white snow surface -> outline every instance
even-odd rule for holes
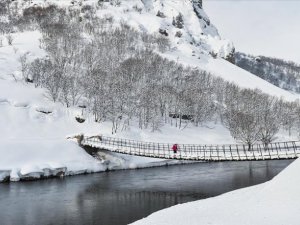
[[[44,169],[57,170],[63,168],[67,168],[66,175],[70,175],[89,172],[96,172],[105,170],[105,167],[98,161],[84,152],[76,143],[63,140],[6,140],[1,140],[0,151],[1,156],[0,161],[0,171],[17,170],[15,175],[11,173],[11,180],[17,181],[22,177],[30,175],[36,177],[36,174],[44,174]]]
[[[237,85],[242,88],[257,89],[267,94],[282,98],[287,101],[292,101],[299,100],[300,95],[285,90],[278,87],[260,78],[255,75],[236,66],[221,58],[214,59],[200,53],[193,46],[188,48],[180,49],[180,51],[177,50],[168,52],[164,54],[168,59],[174,60],[184,65],[194,67],[210,72],[212,75],[220,77],[226,81],[231,82]],[[193,51],[197,53],[192,54]]]
[[[141,32],[145,32],[153,34],[157,34],[160,28],[166,30],[171,44],[171,50],[161,55],[184,65],[205,70],[216,76],[220,77],[227,81],[234,83],[242,88],[258,89],[268,94],[283,98],[288,101],[293,101],[299,99],[299,95],[291,93],[275,86],[268,82],[230,63],[222,58],[227,56],[231,52],[233,45],[229,40],[223,39],[219,35],[217,30],[213,24],[207,25],[208,17],[203,9],[199,9],[199,13],[203,19],[199,19],[194,11],[192,0],[173,1],[175,0],[128,0],[122,2],[120,7],[115,7],[105,4],[105,7],[99,11],[99,17],[103,16],[112,15],[116,22],[126,21],[131,26]],[[184,25],[184,29],[178,29],[172,25],[172,20],[180,13],[183,15]],[[144,10],[140,13],[133,10],[133,5]],[[156,16],[158,11],[162,12],[167,17],[163,18]],[[216,60],[210,56],[211,51],[218,54]],[[183,35],[181,38],[175,37],[176,32],[181,31]],[[85,4],[92,4],[94,1],[89,1]]]
[[[0,122],[1,126],[0,133],[0,174],[11,171],[11,180],[17,180],[24,175],[33,174],[49,169],[67,168],[66,174],[69,175],[81,173],[103,171],[107,169],[118,169],[137,168],[150,166],[170,164],[175,163],[168,160],[160,160],[148,158],[124,156],[116,153],[105,156],[107,163],[101,163],[88,154],[75,143],[66,139],[67,136],[74,133],[89,133],[96,134],[100,133],[106,135],[110,134],[110,123],[100,124],[96,123],[90,118],[83,124],[76,122],[75,116],[81,113],[80,109],[73,108],[67,109],[61,105],[53,103],[45,97],[43,89],[35,88],[30,84],[6,80],[0,80]],[[137,137],[138,129],[134,132],[123,132],[132,137],[140,138],[144,135]],[[53,112],[48,114],[41,113],[40,111]],[[151,134],[148,130],[146,137]],[[2,174],[0,180],[5,178]],[[169,128],[175,130],[175,128]]]
[[[300,215],[300,195],[299,191],[300,179],[299,173],[300,167],[300,160],[298,159],[289,166],[272,180],[263,184],[231,192],[212,198],[207,199],[174,206],[170,208],[159,211],[142,220],[132,223],[136,225],[200,225],[263,225],[299,225]]]
[[[0,181],[6,178],[9,172],[11,180],[18,180],[23,177],[31,175],[38,178],[43,174],[53,174],[62,170],[69,175],[88,172],[95,172],[108,169],[124,169],[178,163],[174,161],[119,155],[115,153],[105,155],[105,161],[101,163],[86,153],[75,144],[65,139],[68,135],[77,133],[110,135],[111,123],[95,123],[92,117],[87,114],[85,123],[81,124],[75,121],[75,116],[81,115],[83,109],[75,108],[66,108],[59,103],[54,103],[48,99],[46,91],[41,88],[36,88],[31,84],[25,84],[22,80],[19,57],[23,54],[28,52],[29,59],[44,56],[44,51],[39,48],[39,40],[41,36],[38,31],[13,34],[14,38],[13,46],[9,46],[4,39],[4,46],[0,48]],[[258,88],[267,93],[277,96],[282,96],[288,100],[295,100],[298,96],[278,88],[255,76],[242,70],[222,59],[213,59],[208,55],[209,51],[219,52],[220,56],[232,47],[230,42],[221,39],[213,26],[205,27],[205,21],[197,17],[193,12],[191,2],[187,0],[181,1],[171,1],[161,0],[157,1],[145,0],[144,4],[139,0],[122,1],[121,8],[108,5],[102,11],[101,15],[114,15],[117,21],[124,20],[140,31],[154,33],[161,27],[168,29],[170,40],[172,44],[172,50],[162,55],[189,66],[206,69],[218,76],[247,88]],[[199,128],[190,126],[183,130],[167,125],[162,128],[160,132],[153,133],[147,130],[140,130],[134,125],[128,130],[118,133],[118,137],[144,141],[150,141],[166,143],[188,143],[201,144],[234,143],[229,131],[220,124],[211,123]],[[171,26],[173,16],[177,16],[180,11],[185,19],[185,28],[181,31],[185,34],[180,40],[174,36],[178,29]],[[163,18],[155,16],[158,10],[163,11],[167,17]],[[141,14],[132,8],[136,5],[144,9]],[[69,4],[70,1],[53,1],[59,4]],[[204,19],[208,19],[205,13],[201,10]],[[85,1],[84,3],[95,3],[98,1]],[[46,115],[40,111],[52,112]],[[45,1],[33,1],[32,4],[39,2]],[[192,39],[195,44],[189,44]]]
[[[185,45],[189,45],[193,42],[193,45],[200,46],[201,51],[207,53],[212,52],[217,53],[219,57],[224,57],[230,53],[233,47],[232,42],[221,38],[215,26],[210,21],[203,9],[197,8],[197,12],[201,17],[200,19],[194,11],[193,2],[190,0],[121,0],[120,6],[112,6],[109,2],[104,2],[102,8],[98,12],[99,17],[113,16],[113,19],[117,22],[125,21],[127,23],[132,27],[142,32],[153,33],[157,34],[159,29],[166,30],[169,38],[172,44]],[[78,3],[97,6],[99,1],[95,0],[76,1],[68,0],[53,0],[49,1],[39,0],[33,0],[29,4],[33,5],[38,4],[43,5],[51,3],[66,7],[72,5],[72,7],[78,7]],[[183,29],[176,28],[172,24],[173,19],[180,14],[181,13],[184,21],[184,25]],[[175,37],[175,33],[179,31],[183,34],[182,38]],[[158,11],[164,14],[164,18],[157,16]],[[140,9],[143,11],[139,12],[135,9]],[[75,1],[74,5],[70,4]]]
[[[104,161],[100,162],[89,155],[75,143],[65,139],[71,134],[77,133],[110,135],[111,123],[95,123],[90,115],[85,115],[87,120],[84,124],[77,123],[74,116],[81,115],[83,109],[75,108],[66,108],[59,103],[54,103],[48,99],[46,91],[41,88],[35,88],[33,84],[25,84],[20,73],[20,64],[18,59],[22,53],[29,52],[29,56],[33,58],[45,54],[38,48],[40,35],[37,31],[16,34],[15,46],[6,46],[0,49],[0,145],[0,181],[5,179],[9,176],[12,181],[17,181],[25,177],[39,178],[43,175],[54,175],[63,170],[66,175],[103,171],[107,169],[118,169],[137,168],[178,163],[178,161],[162,160],[149,158],[126,156],[115,153],[107,154],[102,154]],[[138,140],[165,142],[175,142],[188,143],[192,142],[201,143],[220,141],[225,142],[232,142],[229,132],[221,126],[212,124],[211,126],[220,128],[216,135],[214,129],[204,128],[199,129],[191,127],[181,131],[174,127],[168,126],[164,127],[161,132],[153,133],[147,130],[143,131],[134,127],[127,131],[121,132],[118,136]],[[46,115],[41,111],[52,112]]]

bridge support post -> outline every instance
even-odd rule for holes
[[[284,142],[284,147],[286,154],[286,158],[288,159],[289,158],[288,154],[288,150],[289,150],[288,146],[286,142]]]
[[[247,152],[245,148],[245,145],[243,143],[243,149],[245,156],[246,160],[248,160],[248,157]]]
[[[229,148],[231,156],[232,162],[234,159],[234,157],[233,157],[231,145],[229,145]]]
[[[292,142],[294,153],[295,158],[297,158],[298,157],[296,151],[296,145],[294,141]]]
[[[236,149],[239,161],[240,160],[241,160],[239,149],[237,144],[236,146]]]
[[[262,159],[264,160],[264,156],[262,152],[262,150],[260,144],[257,145],[258,150],[260,153]]]
[[[280,159],[280,156],[277,145],[275,142],[275,146],[277,154],[277,158]]]

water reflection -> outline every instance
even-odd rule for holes
[[[115,225],[127,224],[146,216],[155,211],[177,204],[218,195],[222,193],[243,187],[260,183],[269,180],[289,164],[291,160],[285,161],[245,162],[203,163],[190,165],[155,168],[138,170],[110,172],[90,175],[23,183],[0,184],[0,225],[39,224],[92,224]]]

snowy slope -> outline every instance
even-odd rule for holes
[[[166,31],[171,44],[171,50],[162,55],[168,58],[176,61],[188,66],[197,67],[207,71],[228,81],[233,82],[243,88],[259,89],[268,94],[284,98],[290,101],[297,100],[300,95],[291,93],[275,86],[264,80],[224,60],[233,50],[234,46],[229,40],[225,40],[220,37],[216,28],[205,13],[205,9],[199,7],[199,1],[185,0],[180,1],[174,0],[127,0],[122,2],[118,7],[105,1],[98,11],[98,17],[107,17],[112,16],[116,24],[124,21],[138,31],[154,34],[159,34],[160,29]],[[54,3],[64,7],[79,7],[80,0],[73,5],[71,0],[52,0],[50,1],[34,0],[29,4],[33,5],[38,4],[42,5]],[[183,28],[178,28],[172,24],[174,18],[182,13],[183,23]],[[88,0],[81,3],[84,4],[98,6],[98,1],[92,0]],[[182,32],[182,37],[176,37],[176,32]],[[211,53],[217,54],[217,59],[212,58]],[[163,16],[157,16],[159,11]]]
[[[263,56],[257,56],[249,55],[242,53],[238,52],[235,57],[236,65],[243,69],[248,71],[265,80],[273,84],[278,87],[282,88],[286,90],[294,92],[299,93],[300,81],[300,65],[294,62],[288,61],[281,59]]]
[[[281,98],[281,97],[288,101],[294,101],[299,99],[300,95],[280,88],[260,78],[255,75],[244,70],[230,63],[223,59],[219,58],[215,59],[207,57],[205,57],[205,60],[199,60],[196,56],[192,56],[192,49],[188,52],[184,53],[180,52],[176,52],[166,53],[166,56],[171,59],[176,60],[181,63],[185,65],[196,67],[208,71],[214,75],[222,78],[227,81],[234,83],[242,88],[258,89],[268,94]]]
[[[103,6],[99,7],[98,1],[96,0],[75,1],[69,0],[50,0],[46,1],[42,0],[33,0],[24,6],[28,6],[41,5],[56,4],[63,7],[81,7],[78,5],[91,5],[99,8],[98,13],[98,17],[105,17],[112,16],[116,23],[124,21],[134,28],[142,32],[153,33],[158,34],[159,29],[165,30],[172,44],[181,46],[190,45],[197,46],[203,53],[208,54],[211,52],[217,53],[219,57],[225,57],[233,50],[233,45],[230,41],[221,38],[215,26],[211,23],[209,18],[203,9],[199,7],[199,0],[120,0],[121,4],[115,4],[113,0],[111,4],[109,2],[103,1]],[[176,18],[180,14],[182,14],[183,22],[183,28],[179,28],[173,25],[173,18]],[[183,37],[175,37],[177,32],[181,32]],[[160,12],[162,16],[158,16],[158,12]]]
[[[132,224],[135,225],[181,225],[185,224],[194,225],[218,225],[216,224],[229,225],[281,225],[285,224],[292,225],[298,225],[300,220],[300,204],[299,206],[300,198],[299,190],[300,180],[299,172],[300,166],[300,160],[298,159],[282,172],[270,181],[266,183],[248,188],[238,190],[216,197],[184,204],[175,206],[155,213],[146,218]]]
[[[236,84],[243,88],[259,89],[268,94],[284,98],[289,101],[293,101],[299,99],[299,95],[291,93],[275,86],[264,80],[234,65],[223,59],[234,49],[233,45],[230,41],[222,39],[204,11],[205,10],[197,8],[198,14],[194,12],[194,8],[193,1],[187,0],[180,1],[172,0],[146,0],[142,1],[136,0],[122,1],[120,8],[108,5],[103,9],[99,10],[99,16],[113,15],[116,21],[125,21],[133,27],[142,32],[146,32],[154,34],[158,33],[159,28],[167,31],[168,37],[171,42],[172,49],[168,52],[162,55],[168,58],[185,65],[199,68],[207,71],[228,81]],[[183,16],[184,26],[181,30],[172,25],[172,21],[180,12]],[[140,14],[132,9],[134,5],[144,10]],[[156,16],[158,11],[162,12],[166,18]],[[209,54],[213,52],[217,54],[217,59],[215,59]],[[182,37],[175,37],[178,31],[183,33]]]
[[[0,80],[0,122],[1,126],[0,133],[0,181],[9,175],[11,180],[15,181],[30,176],[38,178],[49,170],[53,173],[62,169],[66,175],[80,174],[80,173],[104,171],[107,169],[118,169],[137,168],[170,164],[180,162],[138,157],[129,157],[116,154],[103,155],[105,161],[101,162],[89,155],[75,143],[66,139],[67,136],[74,133],[91,133],[95,134],[99,133],[109,135],[110,131],[110,124],[101,124],[95,123],[91,117],[83,124],[76,122],[75,116],[81,113],[79,109],[66,109],[59,104],[55,104],[44,97],[44,90],[35,88],[31,85],[27,85],[5,80]],[[126,135],[133,136],[133,132],[127,132]],[[52,112],[47,115],[41,112]]]
[[[40,32],[35,32],[14,33],[14,44],[10,47],[4,40],[4,46],[0,48],[0,180],[9,174],[14,181],[23,176],[34,174],[38,177],[46,171],[64,168],[66,174],[71,174],[100,171],[107,169],[123,169],[168,164],[172,162],[153,159],[147,159],[139,157],[126,157],[115,154],[106,156],[110,163],[104,165],[94,159],[73,143],[66,140],[66,136],[76,133],[99,134],[110,135],[111,124],[105,123],[98,124],[94,122],[92,117],[85,115],[86,122],[82,124],[76,122],[75,116],[82,114],[82,108],[66,108],[60,104],[51,102],[46,96],[45,89],[35,88],[33,84],[26,84],[22,81],[19,57],[27,51],[29,59],[41,57],[45,54],[39,47]],[[289,100],[295,100],[297,96],[276,87],[240,69],[220,58],[214,60],[209,53],[213,51],[221,57],[225,57],[232,49],[231,43],[220,38],[215,27],[210,23],[208,18],[202,9],[197,8],[198,14],[194,13],[194,5],[188,0],[180,1],[160,0],[156,1],[146,0],[142,1],[136,0],[123,1],[119,8],[106,3],[105,7],[99,10],[99,16],[114,15],[115,21],[125,21],[142,32],[157,33],[160,28],[165,29],[168,33],[173,48],[164,54],[165,57],[175,60],[189,66],[205,69],[227,80],[235,82],[242,87],[251,88],[258,88],[271,95],[282,96]],[[204,144],[229,143],[234,142],[228,131],[222,125],[211,123],[204,127],[188,127],[183,130],[165,125],[160,132],[152,133],[147,130],[141,130],[134,126],[129,130],[118,133],[117,136],[136,140],[175,143],[200,143]],[[180,12],[184,17],[184,29],[175,28],[172,24],[173,17],[177,16]],[[53,1],[61,5],[69,5],[71,1],[61,1]],[[35,0],[31,4],[47,4],[47,2]],[[174,37],[177,31],[183,32],[182,38]],[[158,11],[164,12],[165,18],[156,16]],[[96,4],[97,1],[85,1],[84,4]],[[45,115],[42,111],[51,113]],[[142,11],[136,11],[140,7]]]
[[[1,69],[0,78],[0,162],[0,181],[10,175],[10,179],[16,181],[31,176],[38,178],[44,175],[47,176],[57,174],[62,171],[67,175],[103,171],[107,169],[115,169],[138,168],[152,166],[156,166],[168,164],[179,163],[175,161],[136,157],[113,154],[103,155],[105,160],[101,163],[86,153],[73,142],[66,140],[67,136],[74,133],[99,134],[110,135],[111,128],[109,123],[95,123],[90,115],[84,115],[87,119],[85,123],[81,124],[76,121],[75,117],[82,114],[82,109],[78,108],[66,108],[59,103],[54,103],[46,97],[45,90],[41,88],[35,88],[33,84],[25,84],[20,73],[20,63],[18,59],[20,55],[26,52],[30,52],[29,56],[33,58],[45,54],[39,48],[39,39],[40,37],[38,32],[28,32],[16,34],[15,45],[10,47],[6,45],[0,49],[0,65]],[[147,130],[143,131],[137,128],[133,128],[128,131],[121,132],[118,136],[139,140],[149,140],[162,142],[199,143],[211,143],[220,142],[229,143],[234,142],[228,131],[220,125],[210,124],[211,128],[218,127],[218,131],[208,128],[197,128],[193,127],[180,131],[174,127],[164,127],[161,133],[153,133]],[[49,114],[42,113],[49,112]]]
[[[109,135],[110,131],[110,124],[99,124],[94,122],[92,117],[87,117],[87,121],[81,125],[75,120],[75,116],[82,112],[77,108],[65,109],[62,105],[53,103],[44,97],[44,90],[35,88],[31,85],[27,85],[5,80],[0,80],[0,122],[1,126],[0,133],[0,181],[9,175],[11,180],[15,181],[31,176],[38,178],[43,175],[47,175],[48,171],[52,171],[52,176],[63,169],[65,175],[82,174],[80,173],[105,171],[107,169],[118,169],[137,168],[177,163],[177,161],[164,160],[160,160],[148,158],[123,156],[118,154],[101,155],[104,161],[98,161],[88,154],[75,143],[65,138],[72,133],[87,133]],[[127,131],[127,135],[132,136],[135,134]],[[48,115],[42,112],[50,112]]]

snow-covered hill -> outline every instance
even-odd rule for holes
[[[253,56],[238,52],[236,55],[236,65],[243,69],[252,73],[276,86],[292,92],[300,93],[300,65],[296,64],[296,63],[275,58],[262,56]]]
[[[39,48],[40,33],[36,32],[25,32],[14,34],[14,46],[8,46],[5,42],[4,47],[0,48],[0,66],[1,70],[0,81],[0,122],[1,126],[0,133],[0,181],[9,177],[13,181],[18,181],[19,179],[38,178],[45,176],[58,175],[62,173],[69,175],[103,171],[110,169],[140,168],[145,167],[179,163],[175,161],[126,156],[117,154],[102,155],[103,161],[98,161],[89,155],[75,143],[66,139],[66,136],[79,133],[111,135],[110,123],[95,123],[92,116],[85,115],[86,123],[78,123],[74,117],[82,115],[82,108],[67,108],[59,103],[53,103],[47,96],[46,89],[36,88],[32,83],[25,83],[22,79],[19,57],[28,51],[30,58],[41,56],[45,53]],[[174,127],[168,126],[164,127],[161,132],[152,133],[149,129],[143,131],[134,127],[128,131],[120,132],[117,136],[138,140],[162,142],[199,143],[212,143],[216,142],[229,143],[234,141],[227,130],[220,125],[212,124],[207,128],[199,128],[191,127],[181,131]]]
[[[160,31],[170,39],[174,46],[179,49],[183,49],[190,45],[195,46],[199,49],[199,52],[207,54],[212,53],[216,54],[220,57],[226,58],[234,49],[233,45],[229,40],[225,40],[220,37],[216,28],[211,22],[202,7],[202,0],[183,0],[179,1],[175,0],[106,0],[101,1],[91,0],[82,1],[64,0],[50,0],[46,1],[40,0],[34,0],[24,6],[26,7],[36,5],[45,5],[54,3],[61,6],[66,7],[70,6],[75,8],[84,5],[91,5],[99,8],[97,16],[102,17],[112,16],[118,22],[124,21],[136,29],[142,32],[153,33],[158,33]]]
[[[149,33],[156,34],[161,30],[166,32],[167,36],[171,42],[172,50],[163,55],[170,59],[181,63],[188,66],[197,67],[238,85],[243,88],[259,89],[266,93],[293,101],[300,97],[275,86],[236,66],[224,59],[229,59],[234,51],[233,43],[228,40],[222,39],[217,29],[210,20],[204,9],[200,6],[202,1],[196,0],[184,0],[180,1],[174,0],[129,0],[127,1],[122,1],[119,7],[112,6],[107,4],[98,12],[99,16],[112,15],[118,21],[125,21],[130,25],[140,31]],[[179,28],[173,25],[173,21],[180,13],[182,17],[183,28]],[[176,36],[177,32],[182,33],[181,37]],[[135,9],[140,9],[137,13]]]
[[[0,37],[4,44],[0,49],[0,180],[9,175],[15,180],[32,175],[39,177],[46,174],[59,173],[63,169],[66,174],[71,174],[100,171],[110,169],[132,168],[167,164],[173,162],[137,157],[126,157],[118,155],[108,156],[110,162],[100,163],[94,159],[73,143],[66,140],[66,136],[75,133],[111,134],[110,122],[95,123],[93,117],[78,107],[67,108],[60,103],[53,103],[48,97],[46,89],[40,88],[35,88],[34,84],[24,82],[21,72],[20,56],[28,52],[28,60],[44,56],[46,52],[40,48],[41,32],[37,31],[20,31],[13,33],[13,44],[9,46],[4,35]],[[201,1],[193,0],[184,0],[180,1],[172,0],[133,0],[115,1],[108,2],[104,1],[99,5],[97,1],[90,0],[81,2],[59,0],[55,1],[34,0],[30,2],[16,1],[24,7],[49,4],[53,2],[63,7],[79,8],[89,4],[94,5],[98,8],[97,15],[104,18],[113,16],[115,23],[125,22],[140,32],[166,36],[170,40],[171,49],[159,55],[190,67],[196,67],[210,72],[214,75],[235,83],[242,88],[260,88],[263,92],[290,100],[294,100],[299,97],[281,89],[239,68],[225,60],[233,51],[233,46],[229,41],[221,39],[217,31],[201,7]],[[202,127],[188,126],[182,130],[167,124],[154,134],[149,130],[140,130],[135,123],[129,130],[118,132],[118,136],[137,140],[178,143],[202,143],[206,144],[234,142],[228,130],[218,122],[211,122]],[[75,117],[83,114],[86,120],[83,124],[76,122]],[[281,139],[287,138],[282,134]]]
[[[215,27],[202,7],[202,0],[184,0],[180,1],[174,0],[106,0],[101,1],[91,0],[82,1],[64,0],[50,0],[46,1],[40,0],[33,0],[29,2],[19,1],[23,8],[40,5],[45,6],[53,3],[63,7],[80,9],[86,5],[92,5],[98,9],[97,15],[102,18],[112,18],[115,24],[124,22],[137,30],[137,31],[156,35],[160,33],[168,38],[171,44],[171,50],[165,53],[163,56],[186,65],[199,68],[210,72],[213,74],[238,85],[243,88],[259,89],[268,94],[283,97],[288,100],[295,100],[300,97],[275,86],[236,66],[231,64],[223,59],[234,60],[234,47],[232,42],[221,38],[216,27]]]

